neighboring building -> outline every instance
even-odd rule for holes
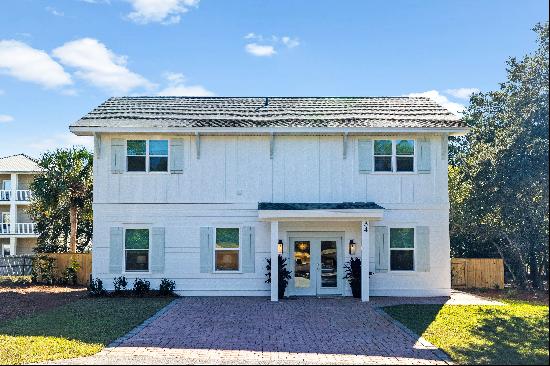
[[[0,256],[4,256],[28,254],[32,254],[33,250],[36,245],[38,236],[35,231],[35,225],[26,211],[30,202],[31,194],[30,185],[33,180],[35,175],[39,173],[40,169],[35,160],[23,154],[0,158],[0,247],[1,251]]]
[[[288,259],[292,275],[287,295],[351,295],[350,288],[343,278],[343,265],[352,256],[362,257],[362,295],[365,302],[370,295],[437,296],[450,294],[449,206],[447,176],[448,135],[462,135],[468,130],[456,116],[429,99],[401,97],[363,98],[293,98],[124,97],[110,99],[69,127],[77,135],[95,136],[94,169],[94,225],[93,276],[103,280],[108,289],[112,289],[113,278],[123,275],[131,280],[137,277],[148,279],[156,287],[162,278],[175,279],[177,291],[183,295],[261,295],[277,299],[277,282],[265,284],[266,257],[275,262],[279,251]]]

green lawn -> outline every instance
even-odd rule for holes
[[[40,313],[3,322],[0,322],[0,364],[17,364],[37,362],[91,355],[98,352],[105,346],[115,339],[121,336],[154,314],[161,308],[173,300],[169,298],[87,298]]]
[[[444,351],[456,362],[466,364],[548,364],[549,356],[548,346],[549,338],[549,306],[545,305],[523,302],[504,300],[508,306],[406,305],[395,306],[383,308],[386,312],[416,333],[421,335],[426,339]]]

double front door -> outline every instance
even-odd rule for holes
[[[331,295],[342,294],[342,241],[341,237],[300,237],[290,237],[291,255],[291,270],[292,272],[291,289],[291,295]]]

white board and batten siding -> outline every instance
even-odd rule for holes
[[[275,136],[272,157],[269,136],[200,136],[200,146],[193,136],[139,135],[143,139],[177,139],[176,147],[183,156],[177,172],[155,173],[113,172],[111,157],[113,141],[136,139],[136,135],[102,135],[96,138],[94,164],[94,277],[102,278],[108,289],[112,288],[112,279],[118,275],[109,270],[110,232],[112,227],[133,227],[141,225],[152,228],[164,228],[164,271],[144,274],[125,274],[128,278],[139,277],[148,279],[156,287],[162,277],[176,280],[177,289],[186,295],[269,295],[269,285],[265,283],[265,259],[270,256],[270,223],[258,221],[257,202],[340,202],[373,201],[385,208],[383,220],[371,223],[373,227],[413,227],[428,231],[428,245],[420,249],[429,255],[428,270],[407,273],[377,272],[371,279],[371,295],[446,295],[450,288],[447,175],[446,140],[437,135],[428,135],[423,143],[429,147],[428,172],[394,173],[363,172],[359,158],[362,140],[370,140],[369,136],[349,136],[345,155],[342,136]],[[201,227],[217,226],[253,227],[254,233],[254,271],[239,273],[201,273],[200,248]],[[289,232],[318,231],[344,232],[344,260],[348,259],[347,243],[352,239],[361,243],[360,222],[280,222],[279,237],[288,245]],[[375,268],[376,248],[371,230],[370,260],[371,268]],[[416,140],[416,162],[419,169],[418,136],[409,136]]]

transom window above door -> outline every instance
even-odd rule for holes
[[[414,172],[415,168],[415,140],[374,140],[373,149],[374,147],[374,172]]]
[[[126,145],[127,163],[127,172],[168,172],[168,140],[128,140]]]

